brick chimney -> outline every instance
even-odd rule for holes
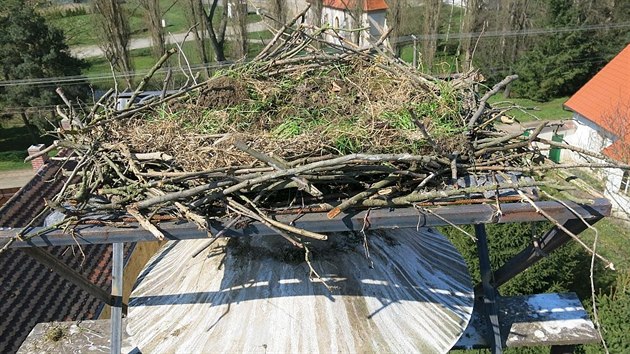
[[[31,159],[32,166],[34,171],[38,171],[48,160],[48,155],[44,154],[32,160]],[[32,145],[27,149],[29,156],[32,156],[40,152],[45,148],[45,144],[38,144],[36,145]]]

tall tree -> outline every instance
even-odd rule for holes
[[[516,84],[515,89],[523,96],[543,101],[556,97],[560,97],[572,94],[591,78],[605,63],[625,45],[624,38],[619,30],[604,28],[615,18],[613,14],[617,11],[615,2],[601,1],[549,0],[545,8],[547,15],[547,27],[564,28],[572,29],[567,31],[557,31],[538,39],[531,49],[517,67],[517,72],[522,77]],[[585,31],[573,30],[590,26],[594,26],[593,30]]]
[[[231,14],[230,23],[234,40],[233,43],[232,56],[238,60],[246,57],[248,48],[247,27],[247,4],[240,0],[230,0]]]
[[[388,27],[391,28],[390,37],[390,44],[394,53],[399,57],[401,47],[397,41],[400,36],[401,38],[403,22],[402,24],[404,0],[387,0],[388,8],[388,15],[387,19],[388,23]]]
[[[287,20],[287,5],[285,0],[270,0],[270,10],[271,14],[274,18],[276,20],[281,24],[285,24]]]
[[[31,7],[20,0],[3,0],[0,4],[0,81],[24,80],[42,78],[80,75],[82,68],[86,67],[86,63],[71,56],[67,46],[64,42],[64,34],[59,30],[48,26],[43,18]],[[13,107],[23,107],[21,116],[26,126],[30,128],[27,107],[35,107],[61,103],[54,90],[54,87],[31,84],[27,85],[0,85],[0,108]],[[74,98],[85,95],[85,87],[78,84],[73,86],[64,86],[64,90],[69,98]]]
[[[195,41],[196,47],[199,57],[203,63],[210,63],[208,49],[206,42],[208,33],[206,23],[202,0],[188,0],[188,7],[187,18],[189,26],[193,29],[192,34]],[[209,76],[209,72],[206,67],[206,75]]]
[[[128,86],[131,86],[131,74],[133,67],[129,53],[130,29],[127,12],[118,0],[94,0],[93,4],[95,11],[98,15],[99,34],[102,38],[101,45],[106,57],[113,67],[117,70],[124,73]]]
[[[221,0],[221,5],[223,10],[217,26],[214,25],[214,20],[219,0],[212,0],[207,11],[202,5],[205,24],[208,31],[209,37],[214,53],[216,61],[221,62],[226,60],[225,49],[225,38],[227,23],[227,0]]]
[[[165,47],[164,32],[162,26],[162,17],[159,0],[140,0],[140,6],[144,9],[145,15],[144,17],[147,28],[151,36],[153,54],[155,58],[159,58],[165,53]]]
[[[460,49],[464,56],[462,68],[464,72],[472,69],[472,62],[475,49],[476,40],[478,39],[478,35],[474,35],[483,29],[484,20],[483,17],[483,0],[467,0],[465,7],[465,13],[462,20],[461,30],[464,34],[461,39],[460,44]]]
[[[439,31],[440,19],[440,14],[443,0],[429,0],[424,3],[425,10],[424,12],[423,29],[424,35],[429,37],[427,40],[423,41],[423,61],[427,69],[431,70],[437,49],[437,35]]]

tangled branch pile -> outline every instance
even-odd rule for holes
[[[330,29],[296,25],[292,23],[283,27],[265,49],[251,62],[239,64],[220,72],[206,82],[116,111],[117,98],[112,92],[105,96],[83,117],[73,116],[74,129],[61,131],[58,145],[71,150],[75,165],[70,174],[70,181],[49,205],[66,216],[57,226],[131,215],[158,238],[164,237],[152,221],[157,216],[171,215],[189,220],[208,230],[208,219],[229,217],[234,221],[244,217],[260,221],[275,229],[298,247],[300,236],[322,239],[326,236],[278,223],[269,215],[281,212],[327,211],[331,219],[348,208],[408,206],[418,203],[436,203],[474,197],[483,203],[484,192],[544,185],[554,187],[552,182],[516,178],[514,173],[529,177],[536,172],[565,167],[548,162],[543,151],[548,146],[578,150],[567,145],[539,138],[543,122],[528,137],[496,131],[492,125],[501,112],[488,106],[487,99],[517,77],[508,77],[481,97],[472,72],[446,82],[419,72],[389,54],[382,39],[368,48],[357,48],[338,37],[331,41],[325,36],[336,35]],[[607,161],[605,157],[581,150],[587,155]],[[474,182],[461,184],[462,175]],[[144,88],[144,79],[134,96]],[[606,161],[602,167],[615,165]],[[483,179],[486,183],[472,183]]]

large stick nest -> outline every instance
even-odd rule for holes
[[[333,41],[326,40],[332,31],[291,23],[281,29],[265,49],[251,62],[237,64],[216,74],[207,81],[170,94],[117,110],[116,93],[108,93],[84,116],[73,116],[74,129],[59,131],[60,145],[71,150],[74,167],[69,171],[70,181],[49,206],[63,215],[54,227],[130,215],[159,238],[163,236],[153,223],[157,215],[188,219],[207,229],[209,219],[226,217],[254,219],[274,228],[298,247],[302,237],[326,238],[325,236],[276,224],[270,215],[277,212],[328,211],[331,218],[349,208],[412,206],[475,198],[467,202],[496,202],[514,197],[516,189],[534,198],[533,186],[564,188],[548,181],[536,181],[528,177],[540,172],[564,166],[551,163],[545,156],[548,147],[570,148],[603,161],[601,167],[619,166],[601,156],[539,138],[544,122],[527,136],[497,131],[493,126],[500,112],[487,105],[487,99],[517,77],[510,76],[489,90],[474,80],[474,71],[446,81],[423,74],[389,54],[384,37],[368,48],[358,48],[339,37]],[[142,81],[134,96],[142,91],[147,80]],[[155,70],[165,61],[170,52],[156,65]]]

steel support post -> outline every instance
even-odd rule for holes
[[[500,286],[516,276],[558,248],[564,245],[573,238],[556,226],[541,237],[538,241],[537,245],[532,244],[508,261],[494,273],[494,283],[496,287]],[[588,225],[578,219],[570,219],[562,225],[576,235],[587,229]],[[602,219],[600,217],[588,221],[589,224],[593,224]],[[476,287],[480,288],[481,284]]]
[[[477,241],[478,256],[480,263],[480,269],[483,291],[484,309],[489,319],[492,329],[492,338],[490,338],[491,348],[493,354],[499,354],[503,353],[502,340],[498,315],[498,307],[496,290],[493,284],[493,275],[489,257],[489,253],[487,241],[487,235],[484,224],[475,224],[475,230]]]
[[[113,303],[111,307],[111,348],[110,352],[113,354],[121,354],[122,338],[122,328],[123,282],[123,255],[124,243],[113,243],[113,249],[112,282],[112,290],[111,292]]]

